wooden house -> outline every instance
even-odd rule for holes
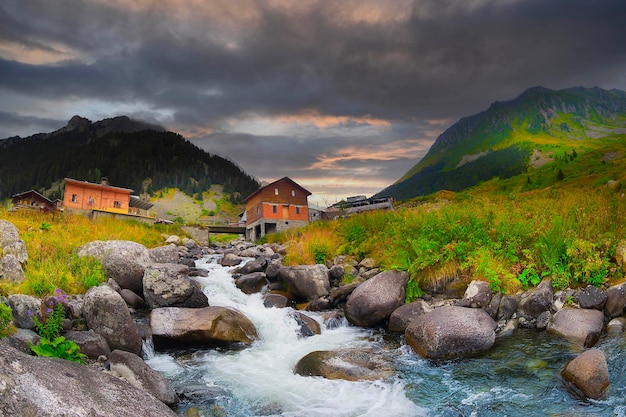
[[[245,214],[246,224],[246,239],[255,240],[267,234],[282,231],[289,228],[304,226],[309,222],[308,203],[308,197],[311,193],[289,178],[285,177],[259,189],[246,198],[246,210]]]
[[[58,201],[53,202],[41,194],[33,190],[21,193],[12,195],[13,209],[25,209],[36,210],[46,212],[51,212],[60,209]]]
[[[148,211],[153,205],[134,196],[130,196],[133,190],[109,185],[107,179],[103,178],[100,184],[93,183],[67,178],[65,178],[65,188],[63,204],[66,209],[78,211],[103,212],[123,215],[148,216]]]

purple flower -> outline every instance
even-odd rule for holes
[[[28,309],[27,313],[29,317],[32,317],[33,315],[33,313],[31,309]]]

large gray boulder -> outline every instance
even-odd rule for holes
[[[447,359],[470,356],[482,353],[491,349],[495,341],[495,329],[498,325],[484,310],[471,308],[452,306],[445,306],[437,308],[430,312],[415,318],[407,328],[405,332],[406,341],[414,350],[424,358],[441,359]]]
[[[256,329],[251,321],[239,311],[230,308],[209,306],[211,307],[192,309],[188,308],[168,307],[153,309],[150,315],[150,325],[155,346],[160,345],[176,345],[183,344],[206,345],[217,345],[234,343],[251,344],[257,337]]]
[[[102,336],[91,329],[87,331],[76,331],[72,330],[65,333],[64,335],[66,339],[74,341],[79,346],[81,353],[85,354],[91,359],[98,359],[102,354],[108,358],[110,357],[111,352],[107,342]]]
[[[22,353],[0,340],[0,416],[32,416],[43,417],[72,416],[107,417],[111,416],[122,417],[150,416],[155,417],[176,417],[176,413],[151,395],[107,373],[82,365],[64,360],[31,356]]]
[[[433,310],[428,303],[423,300],[417,300],[411,303],[403,305],[394,310],[390,316],[388,326],[388,331],[392,333],[404,333],[409,324],[417,317]]]
[[[119,349],[131,352],[140,355],[142,350],[142,340],[134,324],[126,304],[122,297],[118,293],[108,286],[102,285],[103,286],[93,287],[85,294],[83,308],[83,314],[88,326],[105,339],[112,350]]]
[[[180,264],[153,264],[146,267],[143,279],[143,289],[144,299],[150,308],[154,308],[175,306],[179,307],[198,308],[205,307],[209,305],[206,295],[202,292],[200,284],[188,277],[189,269],[187,266]]]
[[[80,247],[77,252],[78,256],[91,256],[95,257],[101,261],[107,277],[112,279],[118,283],[121,288],[127,288],[139,294],[143,292],[143,278],[145,269],[151,262],[148,249],[144,246],[138,243],[130,241],[110,240],[112,241],[94,241],[86,244]]]
[[[251,294],[260,292],[264,286],[268,283],[266,277],[265,273],[261,272],[253,272],[248,274],[243,275],[235,280],[235,284],[240,290],[246,294]]]
[[[609,385],[609,378],[608,367],[604,353],[597,349],[591,349],[584,352],[568,363],[561,373],[564,380],[572,385],[577,393],[582,393],[583,396],[593,399],[601,399],[604,395]]]
[[[520,302],[520,308],[526,313],[532,317],[536,318],[545,311],[550,310],[553,302],[554,294],[551,281],[549,280],[544,280],[525,298]]]
[[[624,284],[609,287],[606,292],[607,294],[607,298],[605,306],[605,315],[610,318],[618,317],[623,315],[626,304],[626,290]]]
[[[304,265],[281,268],[279,272],[280,277],[288,284],[288,291],[297,297],[311,300],[329,295],[330,285],[328,269],[325,265],[319,264],[314,265]]]
[[[11,255],[22,265],[26,263],[28,259],[28,254],[24,242],[19,237],[19,229],[9,221],[5,220],[0,220],[0,255]]]
[[[7,297],[8,306],[12,309],[13,315],[13,322],[16,327],[26,329],[34,329],[33,317],[39,318],[40,322],[42,318],[41,313],[41,299],[32,296],[21,294],[14,294]]]
[[[178,398],[173,388],[164,376],[151,368],[138,356],[132,353],[119,350],[115,350],[111,353],[110,360],[110,370],[112,374],[125,380],[135,387],[149,393],[162,402],[168,405],[173,405],[178,403]]]
[[[25,274],[20,263],[14,255],[10,254],[6,254],[0,258],[0,279],[8,281],[19,284],[25,280]]]
[[[349,296],[344,308],[344,313],[347,319],[352,323],[358,326],[373,326],[388,318],[394,310],[401,306],[405,300],[405,289],[408,279],[408,274],[405,272],[390,270],[381,273],[360,285]]]
[[[473,280],[467,287],[464,295],[464,299],[467,303],[467,306],[471,306],[473,308],[482,308],[486,307],[489,303],[493,295],[493,293],[488,282],[484,281]]]
[[[572,341],[582,347],[592,347],[598,340],[602,331],[604,323],[604,315],[600,310],[590,309],[563,308],[556,313],[548,325],[547,331],[556,334]]]
[[[592,309],[603,310],[605,306],[608,296],[607,292],[600,289],[592,285],[588,285],[588,286],[581,290],[578,296],[578,303],[581,309]]]
[[[260,257],[248,262],[241,267],[239,272],[244,275],[245,275],[257,272],[264,272],[268,262],[265,257]]]
[[[179,259],[179,250],[177,246],[173,244],[149,249],[149,256],[152,261],[156,263],[178,263]]]
[[[388,357],[369,349],[344,349],[333,351],[315,351],[308,354],[298,361],[293,372],[297,374],[305,376],[321,376],[328,379],[341,379],[350,381],[373,380],[387,379],[393,376],[393,368]]]

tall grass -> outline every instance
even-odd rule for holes
[[[10,212],[4,207],[0,212],[0,219],[7,220],[17,226],[28,253],[28,261],[24,269],[26,279],[18,285],[4,280],[0,281],[0,294],[22,293],[41,296],[52,293],[57,287],[69,294],[84,293],[88,288],[97,285],[105,279],[100,262],[90,257],[80,258],[76,255],[76,249],[86,243],[96,240],[131,240],[149,247],[161,246],[164,241],[163,234],[175,234],[186,235],[178,225],[151,225],[132,220],[118,220],[102,216],[91,221],[83,215],[67,213],[48,214],[22,211]]]

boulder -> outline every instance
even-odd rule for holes
[[[264,306],[267,308],[273,308],[271,307],[279,308],[283,308],[287,307],[290,303],[289,298],[281,294],[271,293],[264,296]]]
[[[128,306],[137,309],[143,309],[148,308],[148,305],[143,298],[138,295],[132,291],[128,289],[123,289],[119,292],[122,297]]]
[[[548,310],[552,307],[554,293],[553,292],[551,280],[544,280],[528,296],[521,301],[520,308],[531,317],[536,318],[543,312]]]
[[[472,280],[466,289],[464,297],[468,302],[470,307],[475,308],[482,308],[486,307],[489,303],[492,297],[493,293],[488,282],[484,281]]]
[[[120,295],[108,286],[104,285],[103,286],[93,287],[85,294],[83,306],[83,314],[88,326],[105,339],[111,349],[119,349],[131,352],[140,355],[142,350],[142,340],[134,324],[125,302]]]
[[[357,266],[362,267],[368,269],[372,269],[376,267],[376,263],[374,259],[372,258],[365,258],[359,262]]]
[[[370,349],[343,349],[334,351],[315,351],[308,354],[299,360],[295,367],[294,372],[303,376],[320,376],[329,379],[339,379],[351,381],[374,380],[386,379],[392,377],[394,372],[389,359],[384,355],[376,352]]]
[[[91,359],[98,359],[102,354],[108,358],[110,357],[111,352],[107,342],[102,336],[91,330],[85,331],[69,331],[64,334],[65,338],[73,341],[79,346],[81,353],[85,354]]]
[[[248,262],[240,268],[240,273],[244,275],[249,274],[256,272],[264,272],[267,265],[267,259],[264,257],[260,257]]]
[[[503,296],[501,292],[496,292],[491,298],[491,299],[488,304],[484,309],[493,319],[496,319],[500,304]]]
[[[115,350],[111,353],[110,360],[110,370],[112,374],[125,380],[135,387],[149,393],[162,402],[170,406],[178,403],[178,398],[173,388],[166,378],[162,375],[148,366],[140,357],[132,353],[119,350]]]
[[[149,256],[152,262],[157,263],[178,263],[180,255],[179,254],[179,249],[173,244],[168,245],[149,249]]]
[[[220,263],[222,266],[229,267],[239,265],[242,261],[243,263],[243,258],[233,253],[226,253],[221,260]]]
[[[606,303],[608,297],[607,293],[592,285],[588,285],[579,293],[578,298],[578,303],[581,309],[592,309],[603,310]]]
[[[182,343],[198,345],[217,345],[233,343],[251,344],[257,336],[255,327],[247,317],[238,311],[227,307],[215,307],[214,306],[196,309],[172,307],[157,308],[151,311],[150,318],[150,325],[155,346],[172,344],[177,345]]]
[[[618,317],[623,315],[626,304],[626,290],[623,284],[619,284],[608,288],[606,292],[607,294],[607,298],[605,306],[605,315],[610,318]]]
[[[26,329],[34,329],[33,316],[37,317],[41,321],[42,318],[41,313],[41,299],[32,296],[20,294],[14,294],[7,297],[7,302],[13,313],[13,323],[16,327]]]
[[[626,317],[618,317],[610,320],[607,326],[606,332],[610,336],[621,336],[621,335],[626,327]]]
[[[572,385],[577,393],[581,393],[584,397],[594,399],[602,399],[609,385],[609,376],[606,358],[603,352],[597,349],[589,349],[578,356],[568,363],[561,373],[564,380]]]
[[[345,274],[345,270],[343,266],[341,265],[333,265],[329,270],[329,276],[332,281],[341,282]]]
[[[275,281],[279,276],[280,269],[282,268],[282,264],[280,260],[273,260],[269,262],[268,263],[265,270],[265,271],[267,279],[271,281]]]
[[[141,295],[143,290],[142,286],[145,269],[151,262],[148,249],[144,246],[138,243],[130,241],[110,240],[112,241],[94,241],[86,244],[80,247],[77,252],[78,256],[93,256],[99,259],[102,263],[107,277],[112,279],[118,283],[120,287],[129,289]]]
[[[299,330],[299,337],[308,337],[321,334],[321,328],[318,322],[312,318],[303,313],[296,311],[292,312],[292,316],[300,327]]]
[[[152,264],[146,268],[143,280],[143,289],[144,299],[150,308],[169,307],[174,307],[201,308],[209,305],[207,297],[202,291],[200,284],[196,281],[192,280],[187,276],[189,269],[187,266],[180,264]]]
[[[266,275],[262,272],[253,272],[240,277],[235,280],[235,284],[240,290],[246,294],[251,294],[260,292],[263,287],[267,284]]]
[[[39,417],[78,416],[103,417],[107,416],[126,417],[134,417],[141,415],[156,417],[177,417],[171,409],[151,395],[105,372],[72,362],[58,359],[29,356],[18,351],[0,340],[0,416],[35,416]]]
[[[12,255],[21,265],[26,263],[28,259],[28,254],[24,242],[19,237],[19,229],[9,221],[5,220],[0,220],[0,255]]]
[[[331,288],[330,295],[331,299],[332,299],[335,306],[346,302],[348,298],[352,293],[361,283],[359,282],[354,282],[354,283],[342,285],[335,287]]]
[[[566,307],[558,311],[552,318],[547,328],[548,331],[568,339],[582,347],[591,347],[598,341],[603,327],[604,314],[596,309],[582,309]]]
[[[175,235],[171,235],[166,238],[166,242],[165,243],[169,245],[170,244],[172,244],[177,245],[181,243],[181,240],[179,236]]]
[[[8,281],[19,284],[25,280],[25,274],[20,263],[14,255],[10,254],[6,254],[0,258],[0,279]]]
[[[15,332],[9,335],[4,339],[10,346],[28,355],[32,354],[30,347],[30,345],[35,344],[35,345],[39,344],[40,337],[37,333],[32,330],[20,328],[17,328]]]
[[[408,279],[408,273],[393,270],[389,270],[381,273],[360,285],[351,293],[344,307],[344,313],[347,319],[352,323],[358,326],[372,326],[377,324],[388,318],[392,312],[403,304],[405,299],[405,289]]]
[[[406,341],[418,354],[425,358],[440,359],[449,359],[470,356],[482,353],[491,349],[495,341],[495,329],[497,325],[493,319],[483,310],[456,306],[443,306],[423,315],[416,317],[407,328],[405,332]]]
[[[325,265],[318,264],[314,265],[305,265],[289,267],[282,267],[279,272],[279,276],[288,284],[288,291],[297,297],[310,300],[328,295],[330,288],[330,284],[328,274],[328,269]]]
[[[417,317],[433,310],[428,303],[423,300],[417,300],[411,303],[403,305],[394,310],[390,316],[388,326],[388,331],[391,333],[404,333],[409,324]]]
[[[517,310],[520,302],[520,297],[513,295],[504,295],[501,299],[496,317],[497,320],[509,320]]]

